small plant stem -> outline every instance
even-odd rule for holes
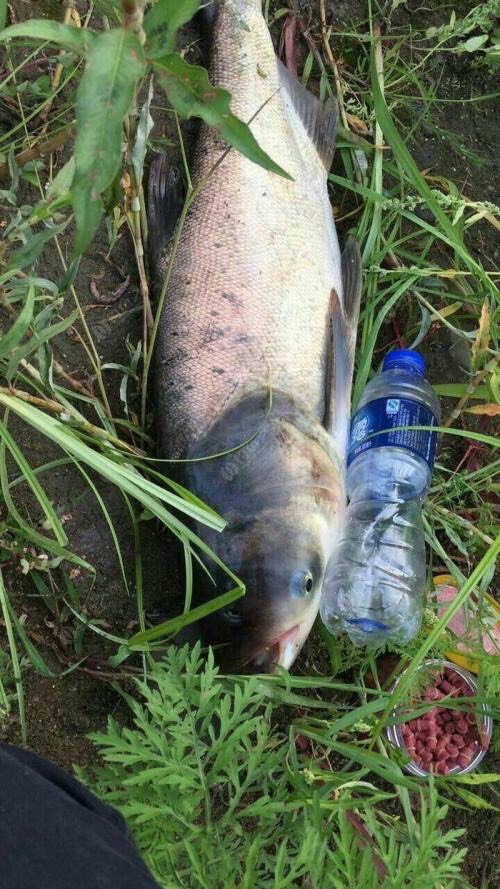
[[[377,121],[374,132],[374,145],[375,151],[372,181],[372,189],[378,194],[382,194],[383,188],[383,134],[381,128]],[[382,210],[380,202],[376,201],[371,209],[372,219],[363,252],[364,262],[378,249],[381,229]],[[374,56],[377,77],[382,94],[384,94],[384,70],[380,28],[378,23],[374,21],[372,29],[373,35],[375,41]]]
[[[132,160],[132,153],[135,143],[137,124],[137,93],[135,93],[126,124],[127,142],[127,154],[126,165],[130,180],[130,212],[126,215],[133,240],[140,285],[140,289],[143,305],[143,352],[147,355],[148,347],[148,333],[153,327],[154,322],[149,295],[149,291],[144,260],[144,241],[147,236],[147,230],[144,225],[145,220],[144,205],[141,182],[137,182],[137,176]],[[122,0],[122,7],[124,15],[123,24],[124,29],[133,31],[137,36],[141,44],[145,44],[145,36],[142,26],[146,0]]]
[[[129,200],[131,209],[127,213],[127,219],[134,246],[134,250],[139,277],[140,289],[143,307],[143,344],[144,354],[147,350],[147,341],[148,331],[152,329],[154,322],[150,299],[144,259],[143,216],[141,203],[142,185],[137,179],[136,171],[132,161],[132,154],[135,142],[137,127],[136,97],[134,95],[133,106],[129,113],[125,128],[127,136],[127,148],[126,167],[130,184]]]
[[[74,138],[76,131],[75,125],[69,125],[47,140],[37,145],[22,151],[16,155],[14,159],[17,166],[20,167],[28,162],[48,155],[62,147],[65,143]],[[4,163],[0,165],[0,178],[8,176],[9,172],[8,163]]]
[[[331,28],[327,28],[325,6],[325,0],[320,0],[320,16],[322,39],[326,55],[333,74],[338,105],[342,122],[346,130],[349,130],[349,125],[343,101],[343,93],[337,64],[333,55],[330,43]]]
[[[475,534],[485,543],[490,546],[494,543],[494,539],[483,532],[473,524],[473,523],[461,516],[452,512],[444,507],[439,506],[438,504],[432,503],[431,508],[435,511],[448,518],[452,521],[455,520],[461,525],[467,528],[470,532]]]
[[[358,227],[359,237],[364,238],[363,263],[367,263],[372,255],[379,253],[381,236],[382,220],[382,211],[380,201],[367,200],[362,217]],[[367,309],[362,329],[360,346],[361,354],[367,346],[374,324],[374,307],[379,282],[377,273],[369,273],[367,277],[366,299]],[[374,130],[374,149],[373,166],[371,180],[371,190],[378,195],[383,194],[383,156],[384,150],[383,133],[377,120]],[[384,77],[382,48],[380,38],[380,29],[378,23],[373,23],[370,17],[372,37],[374,41],[371,64],[375,66],[376,74],[383,95],[384,89]]]
[[[183,137],[178,114],[175,111],[175,118],[177,134],[179,140],[179,144],[183,166],[184,173],[186,180],[188,192],[193,191],[193,185],[188,162],[187,159]]]
[[[466,392],[459,401],[448,417],[443,421],[442,425],[445,427],[450,427],[454,421],[460,417],[461,413],[468,401],[474,393],[477,388],[487,376],[495,370],[498,366],[498,360],[495,358],[488,363],[485,368],[484,368],[476,374],[469,384]]]
[[[93,397],[93,393],[78,381],[73,379],[62,367],[57,361],[53,360],[54,369],[58,375],[62,377],[69,386],[87,397],[91,398]],[[35,367],[24,359],[21,359],[20,366],[37,382],[43,385],[43,381],[39,372]],[[32,335],[30,330],[26,333]]]
[[[82,415],[77,412],[70,414],[70,409],[69,405],[64,405],[51,399],[39,397],[13,387],[0,387],[0,394],[19,399],[56,415],[70,415],[72,421],[76,424],[78,428],[88,434],[109,442],[118,448],[139,457],[144,456],[143,451],[130,445],[107,431],[87,421]]]

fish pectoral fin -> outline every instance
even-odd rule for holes
[[[148,182],[148,204],[147,208],[149,249],[152,268],[154,270],[165,255],[175,230],[185,200],[185,188],[180,171],[169,162],[166,154],[160,154],[153,161],[150,167]]]
[[[280,78],[283,89],[287,96],[291,101],[326,170],[329,171],[333,159],[335,148],[335,139],[338,117],[338,105],[335,99],[329,99],[324,103],[306,89],[300,81],[290,73],[283,63],[278,62]]]
[[[343,300],[341,300],[334,289],[331,294],[331,347],[333,351],[333,373],[328,374],[330,385],[326,408],[325,426],[334,440],[337,452],[343,461],[346,455],[349,430],[350,408],[355,349],[362,287],[362,261],[358,242],[352,237],[348,237],[342,256]]]

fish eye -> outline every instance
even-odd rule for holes
[[[302,597],[307,597],[312,593],[314,586],[314,579],[312,573],[309,571],[297,571],[292,575],[291,584],[291,589],[294,595]]]
[[[240,626],[243,622],[243,618],[240,612],[236,610],[229,607],[225,607],[227,608],[222,609],[222,616],[226,619],[228,623],[234,626]]]

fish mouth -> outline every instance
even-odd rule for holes
[[[300,634],[300,624],[296,624],[272,639],[252,657],[250,661],[245,665],[248,671],[253,673],[274,672],[278,666],[288,669],[294,661],[300,647],[298,643],[298,638]]]

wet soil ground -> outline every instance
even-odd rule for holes
[[[422,73],[425,84],[434,88],[439,100],[420,121],[410,145],[419,166],[453,179],[458,188],[477,199],[499,202],[498,124],[500,105],[498,99],[475,103],[472,98],[495,93],[499,86],[494,75],[468,57],[439,53]],[[124,714],[121,701],[106,679],[105,658],[108,652],[104,640],[87,632],[83,648],[89,659],[82,668],[62,678],[45,678],[27,669],[24,676],[27,707],[28,737],[31,748],[71,770],[72,764],[87,765],[96,757],[86,733],[103,728],[108,714]],[[85,614],[114,634],[130,634],[137,614],[133,594],[126,593],[107,523],[93,496],[77,471],[62,467],[43,480],[57,510],[69,517],[66,526],[72,548],[96,566],[95,580],[76,576],[75,582]],[[86,257],[82,260],[76,286],[99,352],[105,362],[127,363],[127,341],[135,346],[141,335],[141,304],[136,270],[127,234],[123,234],[113,252],[113,265],[105,261],[108,239],[104,226]],[[25,616],[27,628],[41,640],[40,649],[55,674],[66,668],[65,651],[72,655],[73,621],[62,627],[18,572],[11,571],[6,574],[10,595],[18,613]],[[150,613],[168,613],[179,590],[179,572],[175,548],[151,521],[143,529],[146,606]],[[474,886],[492,889],[500,884],[497,820],[487,811],[454,812],[452,826],[466,826],[469,851],[464,872]],[[411,54],[411,27],[439,25],[448,20],[451,11],[436,4],[425,7],[411,1],[398,7],[391,22],[409,35],[403,52]],[[133,590],[133,536],[123,499],[112,487],[100,485],[100,489],[121,540],[129,588]],[[463,378],[444,333],[428,339],[423,347],[429,362],[431,381],[457,381]],[[330,5],[328,16],[336,32],[351,31],[367,18],[365,5],[355,0],[340,0]],[[90,375],[86,356],[69,332],[58,339],[59,359],[67,371],[83,381]],[[468,243],[488,268],[499,264],[500,248],[493,229],[477,227]],[[61,5],[54,0],[14,0],[10,6],[18,20],[45,14],[61,18]],[[29,462],[35,466],[57,456],[41,441],[15,426]],[[152,139],[176,142],[170,115],[157,108]],[[122,296],[113,304],[99,306],[89,288],[93,280],[101,294],[110,295],[129,275],[131,281]],[[62,273],[56,255],[42,257],[37,271],[56,281]],[[347,67],[356,65],[354,42],[338,36],[338,55]],[[317,645],[313,636],[297,669],[317,668]],[[311,31],[319,37],[316,3],[301,3],[305,17],[311,15]],[[10,741],[19,741],[19,728],[13,716],[2,729]],[[115,373],[109,389],[119,411],[119,375]],[[411,127],[414,105],[409,114],[402,109],[399,121],[403,127]],[[472,5],[466,1],[453,4],[458,16],[468,11]],[[388,321],[386,333],[388,343],[394,338],[394,325]],[[396,324],[404,330],[406,318],[395,317]],[[457,444],[457,464],[466,446]],[[493,755],[487,769],[496,770]],[[62,151],[58,160],[63,163],[68,152]],[[192,126],[187,133],[188,144],[194,131]],[[333,203],[343,203],[336,194]],[[191,43],[192,31],[184,39]]]

